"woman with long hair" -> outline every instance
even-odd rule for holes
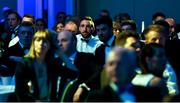
[[[52,37],[49,31],[48,30],[45,30],[41,31],[37,31],[34,36],[32,42],[29,53],[22,58],[21,62],[17,65],[16,70],[15,76],[16,80],[16,85],[15,90],[17,97],[18,101],[52,101],[56,100],[56,88],[57,74],[56,67],[53,65],[55,48],[55,42]]]

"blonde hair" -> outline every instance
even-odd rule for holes
[[[35,50],[34,41],[38,38],[42,38],[40,39],[48,40],[50,44],[50,48],[48,53],[46,54],[48,55],[52,55],[53,56],[52,52],[53,50],[54,45],[55,47],[55,42],[54,44],[55,40],[54,42],[53,39],[50,33],[46,28],[45,30],[37,31],[34,36],[32,40],[31,46],[28,54],[26,55],[25,56],[25,57],[29,57],[34,59],[35,58],[36,58],[35,52],[34,48]],[[48,54],[49,53],[51,54]]]

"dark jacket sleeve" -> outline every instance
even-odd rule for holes
[[[30,79],[30,70],[28,64],[26,60],[22,59],[23,60],[19,63],[18,64],[16,68],[15,77],[16,78],[15,81],[15,91],[17,98],[18,101],[35,101],[35,97],[32,97],[34,96],[30,93],[28,83]]]
[[[95,60],[97,64],[103,67],[103,66],[105,63],[105,45],[102,45],[96,49],[95,54]]]

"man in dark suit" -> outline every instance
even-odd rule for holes
[[[115,37],[113,33],[112,26],[112,19],[109,17],[102,17],[98,19],[95,22],[96,26],[96,30],[98,37],[100,40],[101,41],[105,44],[101,46],[96,50],[95,54],[97,62],[98,63],[101,65],[104,65],[105,61],[105,59],[107,56],[112,46],[113,47],[115,44]]]
[[[71,92],[71,94],[68,98],[70,99],[66,101],[72,101],[72,98],[73,94],[78,87],[80,83],[87,83],[87,85],[93,88],[98,88],[98,79],[96,80],[90,78],[98,71],[98,70],[94,61],[96,61],[93,59],[95,59],[93,54],[87,53],[77,52],[76,47],[77,40],[75,34],[71,33],[73,32],[67,31],[65,30],[58,34],[57,38],[58,40],[58,44],[60,47],[63,53],[65,53],[71,62],[75,65],[78,70],[78,80],[75,84]],[[62,84],[62,81],[61,82]]]
[[[113,33],[112,26],[112,21],[110,17],[102,17],[100,18],[95,21],[96,27],[96,29],[97,35],[100,41],[104,43],[105,44],[103,44],[96,49],[95,54],[95,62],[98,66],[99,70],[96,74],[93,75],[92,80],[96,78],[100,78],[100,73],[102,69],[104,64],[105,64],[105,60],[112,46],[114,46],[115,42],[115,37]],[[83,101],[80,99],[83,94],[83,91],[85,91],[89,89],[85,86],[87,85],[80,85],[74,96],[74,101],[80,101],[78,100]]]
[[[31,43],[32,38],[34,34],[34,30],[32,24],[27,22],[23,22],[20,26],[18,30],[18,38],[19,42],[14,45],[10,47],[6,50],[5,50],[1,59],[1,71],[2,69],[1,75],[8,76],[13,76],[14,74],[15,69],[16,65],[17,62],[20,61],[21,57],[25,55],[28,51]]]

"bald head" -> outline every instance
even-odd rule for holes
[[[58,42],[58,46],[60,46],[60,47],[65,54],[69,56],[76,51],[76,43],[77,41],[75,36],[72,32],[65,30],[59,33],[58,34],[57,38]]]
[[[121,47],[119,46],[117,46],[113,48],[110,52],[106,62],[105,69],[107,73],[110,78],[110,80],[118,84],[119,85],[124,85],[124,86],[129,84],[130,83],[132,78],[133,78],[135,73],[134,69],[136,68],[136,58],[135,53],[131,51]]]

